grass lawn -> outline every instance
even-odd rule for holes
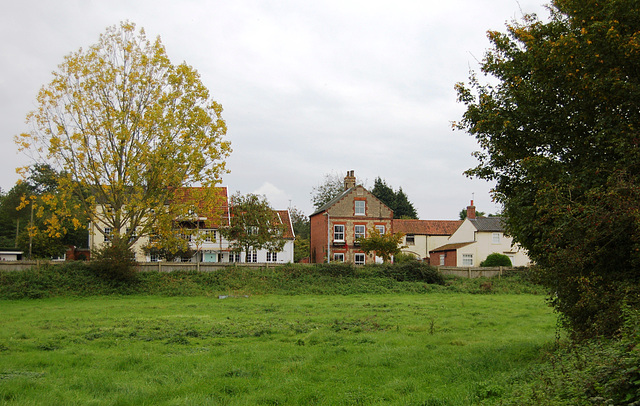
[[[144,405],[284,405],[357,405],[380,404],[403,405],[465,405],[496,402],[509,382],[526,378],[528,367],[540,360],[540,353],[554,342],[556,317],[540,295],[431,293],[427,294],[334,295],[259,295],[246,298],[126,296],[0,301],[0,404],[13,405]]]

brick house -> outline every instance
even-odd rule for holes
[[[530,264],[529,258],[522,248],[513,244],[513,239],[504,234],[503,218],[498,216],[490,217],[476,217],[475,207],[472,200],[471,205],[467,207],[467,217],[449,238],[445,244],[430,251],[430,264],[437,266],[448,266],[479,267],[489,254],[498,253],[508,256],[514,266],[526,266]]]
[[[358,265],[375,263],[376,259],[373,254],[366,255],[360,248],[357,239],[361,237],[367,237],[370,229],[375,228],[384,233],[393,232],[393,211],[362,186],[357,184],[353,169],[344,178],[344,191],[310,215],[310,221],[311,234],[310,243],[311,263],[334,262],[351,262]]]

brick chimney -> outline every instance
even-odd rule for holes
[[[354,174],[354,170],[349,170],[351,171],[347,171],[347,175],[344,179],[344,189],[347,190],[353,187],[355,187],[356,183],[356,179]]]
[[[476,212],[473,200],[471,200],[470,206],[467,207],[467,218],[470,219],[476,219]]]

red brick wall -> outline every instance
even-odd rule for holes
[[[457,266],[457,254],[455,250],[447,250],[449,251],[444,251],[432,253],[430,255],[429,264],[435,266],[440,266],[441,262],[440,261],[441,256],[445,254],[445,259],[444,266]]]
[[[322,213],[310,217],[310,227],[311,231],[310,238],[310,261],[313,263],[320,263],[325,262],[327,243],[327,216]]]

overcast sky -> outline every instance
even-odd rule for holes
[[[462,172],[476,164],[471,153],[479,148],[470,135],[451,129],[451,122],[459,119],[465,108],[456,102],[454,83],[466,80],[470,69],[476,69],[488,45],[486,30],[504,30],[505,23],[530,12],[546,18],[545,0],[511,0],[321,1],[292,0],[282,1],[98,0],[4,1],[0,15],[0,104],[0,149],[0,187],[6,192],[17,182],[16,167],[31,164],[27,156],[18,153],[12,136],[27,130],[24,116],[35,107],[36,92],[51,80],[51,74],[67,54],[95,43],[106,27],[128,20],[145,29],[150,38],[160,36],[174,65],[184,61],[196,69],[215,100],[222,104],[233,152],[227,161],[231,173],[222,178],[230,192],[265,194],[276,210],[293,206],[311,215],[311,191],[328,174],[344,174],[353,169],[359,182],[370,188],[378,175],[395,189],[401,187],[415,206],[421,219],[455,219],[474,195],[477,210],[493,213],[500,209],[490,200],[491,183],[466,178]]]

